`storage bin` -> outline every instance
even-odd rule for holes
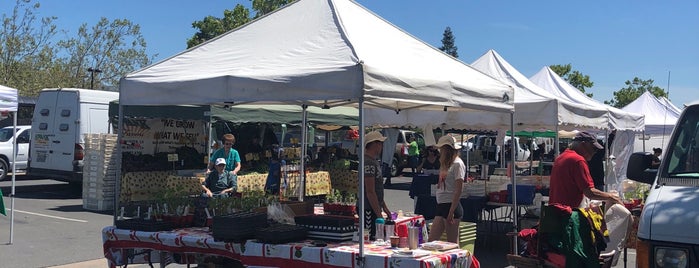
[[[528,205],[533,204],[533,202],[535,195],[536,186],[532,185],[517,185],[517,205]],[[512,204],[512,184],[509,184],[507,187],[508,196],[507,197],[507,202]]]
[[[492,192],[488,194],[489,200],[490,202],[494,202],[501,203],[509,202],[508,196],[509,192],[507,190],[503,190],[505,191]]]
[[[459,229],[458,242],[460,249],[468,250],[471,254],[475,254],[475,244],[477,233],[477,223],[461,221],[459,225]],[[446,232],[443,232],[439,240],[443,241],[447,241]],[[431,222],[428,227],[431,228]]]

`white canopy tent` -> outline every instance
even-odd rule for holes
[[[9,112],[13,113],[13,124],[14,128],[13,135],[13,151],[14,159],[16,159],[17,146],[17,142],[16,138],[17,134],[17,121],[18,99],[18,90],[16,89],[0,85],[0,112]],[[14,230],[14,201],[16,177],[16,172],[14,172],[16,165],[15,161],[12,161],[12,168],[13,172],[12,174],[11,191],[10,195],[11,199],[10,211],[10,233],[9,244],[13,244]],[[2,198],[1,194],[0,198]],[[3,209],[4,211],[4,204]]]
[[[515,123],[519,126],[517,130],[551,130],[556,127],[567,130],[582,129],[595,129],[606,128],[608,122],[606,109],[583,104],[574,103],[556,96],[541,88],[533,83],[518,71],[494,50],[490,50],[470,65],[475,68],[513,87],[515,91],[515,104],[516,114]]]
[[[350,105],[359,107],[359,128],[365,129],[367,118],[364,107],[375,109],[384,109],[400,114],[412,109],[426,110],[436,112],[465,112],[485,115],[492,113],[514,114],[512,88],[486,75],[426,44],[387,22],[356,3],[348,0],[300,0],[217,38],[122,78],[120,84],[120,118],[123,110],[122,105],[139,105],[249,103],[294,103],[312,106],[330,106]],[[360,183],[359,200],[363,200],[364,185]],[[363,153],[364,147],[360,147],[360,167],[364,162]],[[506,125],[506,121],[498,121],[491,124]],[[470,122],[445,122],[464,125]],[[359,181],[363,181],[363,173],[359,172]],[[360,213],[360,221],[364,222],[364,214]],[[360,144],[365,143],[361,134]],[[362,201],[359,211],[365,206]],[[359,253],[363,257],[363,246]]]
[[[625,111],[640,113],[645,115],[645,131],[640,135],[632,136],[628,138],[634,146],[633,151],[650,151],[650,148],[665,148],[675,125],[679,117],[679,113],[674,108],[665,105],[663,101],[657,98],[649,92],[645,92],[635,100],[621,109]]]
[[[664,97],[661,97],[657,99],[662,103],[677,115],[678,119],[682,111],[683,110],[679,108],[672,103],[668,98]]]
[[[645,134],[652,135],[670,135],[679,117],[679,113],[675,112],[672,108],[668,107],[651,93],[647,91],[640,96],[635,100],[621,109],[621,110],[633,113],[637,113],[645,115]]]
[[[608,128],[617,130],[617,134],[619,137],[631,135],[632,137],[634,132],[641,132],[644,128],[644,115],[640,114],[627,112],[612,106],[607,105],[589,97],[563,79],[546,65],[536,74],[529,79],[534,83],[543,89],[560,98],[573,102],[608,110]],[[626,164],[628,160],[633,152],[633,139],[625,139],[621,138],[615,140],[610,151],[607,151],[608,156],[604,158],[609,160],[609,154],[614,155],[614,163],[606,160],[607,166],[606,170],[612,170],[615,172],[606,172],[605,180],[605,184],[612,186],[615,185],[620,185],[621,181],[626,178]],[[605,138],[609,134],[605,133]]]
[[[529,79],[536,85],[559,98],[571,102],[607,110],[608,112],[608,127],[612,129],[623,130],[642,131],[644,128],[644,118],[643,114],[627,112],[612,106],[607,105],[591,98],[586,95],[578,89],[571,85],[547,66],[545,66],[537,73]]]
[[[525,130],[529,131],[552,130],[557,132],[561,129],[568,130],[605,128],[607,125],[606,110],[574,103],[560,99],[534,84],[507,62],[495,51],[491,49],[470,65],[475,68],[513,87],[515,92],[515,108],[517,112],[514,121],[518,127],[517,131]],[[559,151],[559,137],[556,136],[554,144],[556,155]],[[498,142],[504,142],[504,134],[498,133]]]

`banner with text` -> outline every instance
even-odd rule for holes
[[[174,152],[178,148],[185,146],[194,148],[200,153],[206,153],[206,148],[207,132],[205,122],[200,120],[151,119],[126,119],[125,117],[123,126],[124,128],[123,132],[122,147],[123,152],[128,152],[138,154],[149,154],[153,155],[162,152]]]

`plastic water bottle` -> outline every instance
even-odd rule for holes
[[[384,226],[385,222],[383,218],[382,217],[378,217],[375,222],[376,230],[376,241],[384,241],[385,237],[385,230]]]

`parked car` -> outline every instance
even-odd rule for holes
[[[477,135],[469,140],[467,143],[470,145],[470,149],[481,152],[483,159],[492,162],[498,162],[499,160],[501,150],[500,146],[496,144],[496,136],[492,135]]]
[[[515,161],[528,161],[531,154],[531,152],[528,147],[520,142],[520,138],[519,137],[515,137]],[[504,140],[505,140],[505,159],[507,159],[511,156],[509,156],[510,151],[509,151],[511,144],[511,137],[507,136],[506,136]]]
[[[16,131],[17,143],[16,160],[13,154],[14,138],[13,126],[10,126],[0,129],[0,181],[1,181],[7,178],[7,174],[12,171],[12,165],[15,161],[15,169],[20,170],[26,169],[27,163],[31,126],[17,126]]]
[[[408,130],[399,130],[397,142],[395,147],[393,160],[390,166],[390,172],[392,177],[399,176],[402,172],[403,169],[408,167],[408,163],[407,146],[409,146],[409,141],[411,137],[415,137],[419,149],[421,154],[424,152],[425,146],[425,140],[423,135],[414,131]]]

